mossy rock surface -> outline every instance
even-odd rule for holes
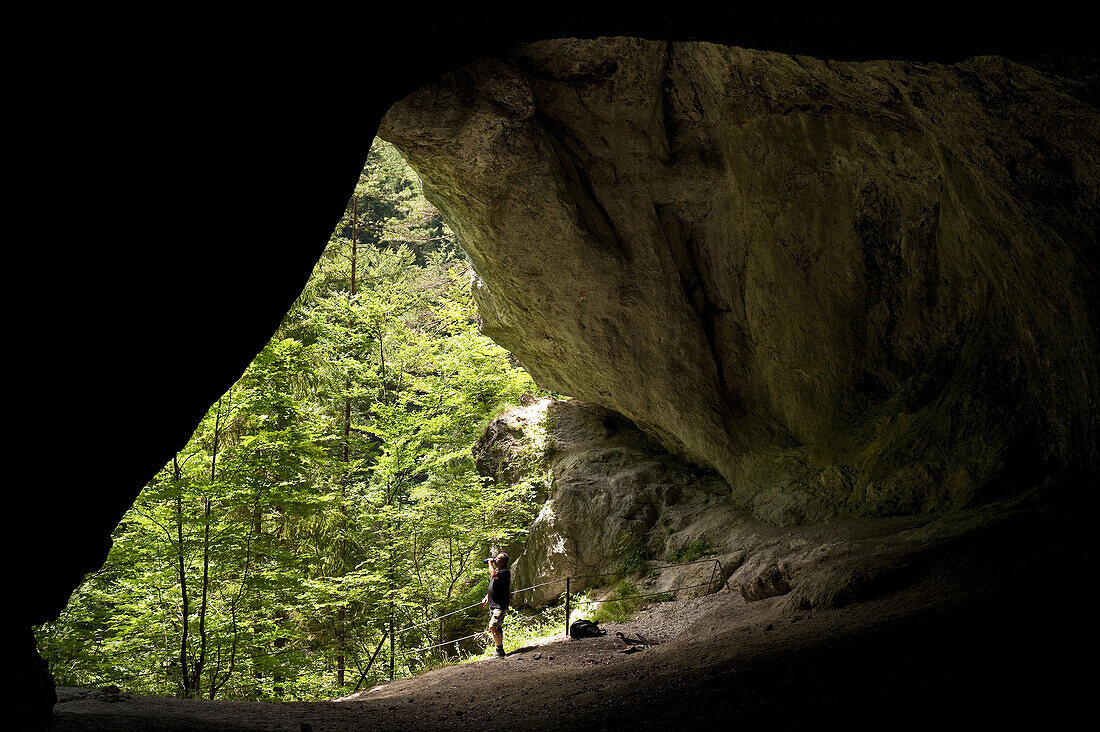
[[[379,133],[399,148],[423,179],[426,193],[458,232],[479,276],[475,288],[485,332],[514,353],[542,386],[613,410],[658,440],[671,453],[722,474],[739,506],[774,526],[950,510],[1024,491],[1054,475],[1073,491],[1097,483],[1100,403],[1098,324],[1100,197],[1100,115],[1086,92],[1096,80],[1068,78],[1003,58],[978,56],[953,65],[891,61],[837,62],[709,44],[607,38],[542,41],[459,69],[392,107]]]

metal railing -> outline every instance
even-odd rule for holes
[[[675,568],[708,563],[713,565],[710,577],[707,582],[678,586],[657,592],[634,594],[623,597],[612,597],[601,599],[587,599],[587,603],[596,604],[615,602],[624,602],[651,597],[667,597],[683,590],[707,587],[709,595],[717,582],[731,590],[721,561],[715,558],[645,567],[649,571]],[[565,637],[570,637],[570,619],[572,611],[573,581],[620,576],[628,576],[638,573],[636,569],[613,572],[570,576],[546,581],[511,591],[510,596],[561,582],[565,582]],[[484,630],[461,637],[397,653],[393,653],[393,646],[391,642],[391,667],[395,657],[406,657],[430,650],[459,643],[486,634]],[[394,631],[393,638],[408,632],[420,628],[480,606],[484,602],[478,602]],[[359,689],[389,634],[388,630],[383,636],[362,673],[355,688]],[[540,615],[523,618],[529,622]]]
[[[623,597],[613,597],[600,600],[586,600],[590,603],[625,602],[647,597],[666,596],[687,589],[703,587],[713,587],[717,577],[727,589],[731,589],[723,567],[719,559],[715,558],[667,565],[649,566],[647,570],[667,569],[706,563],[713,563],[710,579],[707,582],[683,586],[679,586],[658,592],[637,594],[633,594]],[[572,579],[587,579],[617,576],[626,576],[634,573],[634,571],[620,571],[615,572],[566,577],[565,608],[565,636],[570,637],[570,620],[571,610],[570,603],[572,591],[571,589]],[[707,594],[711,594],[709,588]]]

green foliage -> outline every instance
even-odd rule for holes
[[[615,556],[618,557],[620,563],[617,572],[621,574],[633,574],[645,568],[645,562],[648,557],[644,545],[637,537],[630,533],[622,533],[615,544]]]
[[[699,537],[698,539],[672,552],[668,557],[668,561],[674,563],[681,563],[694,561],[704,556],[716,553],[716,548],[711,545],[704,537]]]
[[[510,610],[504,639],[506,652],[510,652],[553,637],[564,637],[565,621],[565,609],[563,601],[546,608],[538,613],[526,615],[518,612],[514,608]],[[490,655],[493,649],[490,644],[486,649],[484,655]]]
[[[135,692],[235,699],[316,699],[351,692],[384,634],[477,601],[484,592],[484,570],[477,562],[487,544],[503,544],[523,534],[534,516],[533,485],[504,488],[485,484],[476,473],[470,449],[487,417],[539,390],[508,354],[479,333],[470,288],[470,267],[438,212],[423,199],[416,176],[391,146],[376,140],[354,196],[304,291],[276,334],[229,392],[210,409],[183,450],[148,484],[116,530],[106,566],[86,578],[59,619],[38,629],[39,647],[60,685],[97,686],[112,683]],[[484,617],[468,612],[398,635],[395,674],[409,673],[445,652],[407,658],[402,652],[441,641]],[[384,652],[363,679],[368,685],[389,675]],[[207,323],[196,323],[188,343],[172,345],[201,348]]]
[[[504,648],[507,653],[556,637],[564,637],[565,617],[564,604],[560,602],[534,614],[526,615],[511,607],[505,623]],[[409,664],[410,671],[419,674],[438,668],[488,659],[494,657],[495,647],[487,630],[467,644],[477,650],[455,650],[448,645],[448,653],[428,656]],[[478,617],[480,627],[484,627],[488,619],[482,612]]]
[[[615,589],[611,596],[599,605],[590,618],[595,622],[623,622],[640,609],[644,603],[645,598],[639,598],[640,590],[632,583],[624,579]]]
[[[548,409],[544,414],[540,427],[543,435],[542,451],[539,457],[542,461],[548,461],[556,450],[553,435],[557,427],[557,417],[555,413],[552,409]]]

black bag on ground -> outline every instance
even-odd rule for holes
[[[584,619],[579,619],[570,624],[570,638],[597,637],[606,635],[607,631],[599,628],[598,623]]]

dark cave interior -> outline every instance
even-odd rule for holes
[[[412,21],[395,10],[373,12],[363,27],[391,26],[401,31],[365,40],[326,38],[332,44],[319,54],[320,37],[304,42],[288,23],[229,24],[207,35],[202,23],[185,23],[165,36],[94,43],[93,63],[61,79],[69,109],[87,110],[43,140],[53,164],[41,199],[74,169],[94,182],[78,197],[72,243],[65,243],[61,279],[69,305],[45,314],[29,341],[36,355],[31,393],[49,393],[42,430],[71,419],[87,427],[76,440],[50,444],[50,475],[33,488],[27,522],[13,541],[21,549],[15,641],[21,720],[30,727],[47,719],[53,692],[35,655],[30,627],[56,616],[83,575],[104,561],[111,530],[149,477],[186,441],[199,417],[244,369],[300,291],[343,207],[383,114],[397,100],[448,70],[523,42],[546,38],[627,35],[663,40],[699,40],[836,59],[892,58],[942,62],[991,52],[1055,68],[1069,63],[1096,66],[1085,22],[1071,14],[1035,8],[1029,16],[925,6],[908,14],[872,14],[834,7],[716,10],[689,3],[661,9],[583,8],[579,3],[528,10],[520,15],[504,4],[443,10]],[[179,349],[174,340],[185,322],[211,322],[200,349]],[[80,374],[67,374],[59,344],[61,334],[83,354]],[[271,206],[273,198],[284,215],[276,222],[259,221],[248,212]],[[146,253],[138,270],[123,270],[120,263],[133,251]],[[247,322],[219,323],[220,311],[250,312]],[[232,289],[205,276],[215,260]],[[112,469],[85,473],[85,466],[106,460]],[[417,35],[417,51],[409,53],[406,31]],[[49,207],[31,217],[40,227]]]

